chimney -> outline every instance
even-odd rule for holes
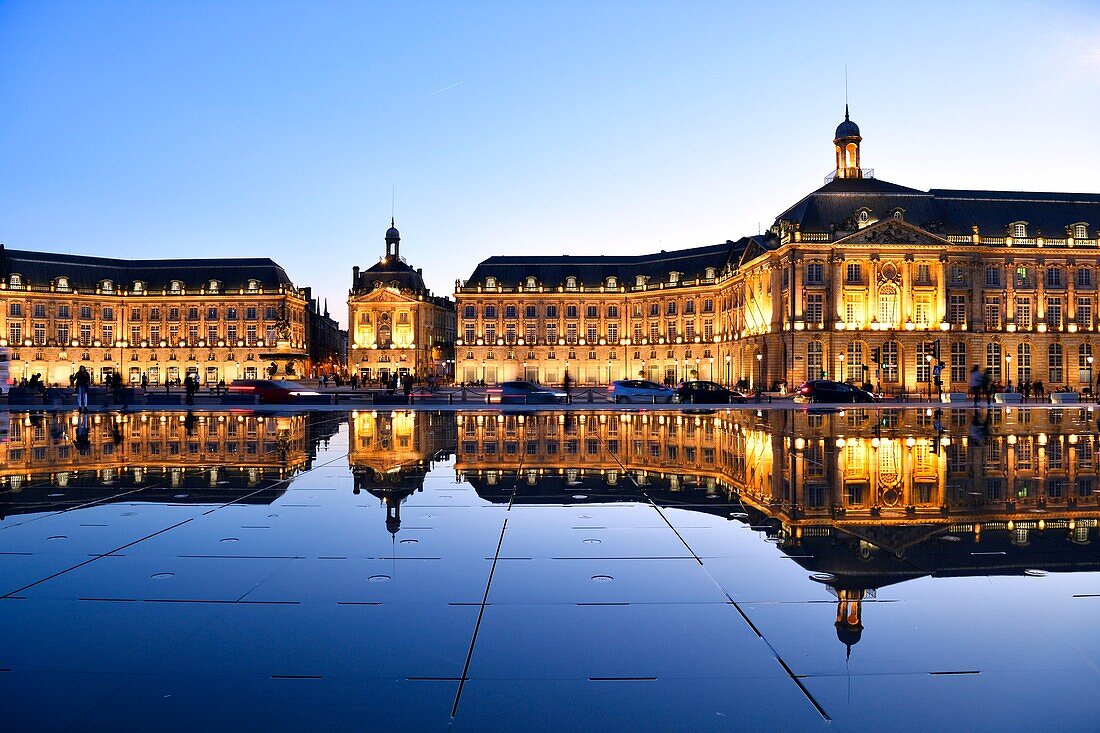
[[[352,288],[354,289],[358,288],[359,281],[360,277],[360,266],[353,266],[353,279]]]

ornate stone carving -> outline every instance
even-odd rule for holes
[[[942,244],[939,240],[923,235],[920,231],[896,221],[891,220],[881,226],[875,226],[855,235],[848,239],[846,243],[859,244],[904,244],[921,245]]]

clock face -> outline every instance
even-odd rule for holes
[[[385,312],[383,313],[382,313],[380,317],[380,321],[383,323],[388,323],[390,320],[390,314]]]
[[[881,273],[884,279],[891,280],[895,279],[897,276],[897,269],[895,263],[887,262],[882,267]]]

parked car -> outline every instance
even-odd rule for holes
[[[320,397],[321,393],[314,391],[304,390],[299,383],[287,380],[238,379],[233,381],[227,389],[231,394],[246,395],[257,395],[261,404],[291,404],[303,398]]]
[[[747,399],[745,395],[710,381],[689,381],[681,383],[677,388],[676,394],[680,403],[707,404],[723,404],[746,403]]]
[[[872,394],[851,384],[829,380],[810,380],[802,384],[796,391],[794,401],[800,403],[873,403],[879,400]]]
[[[566,393],[548,389],[528,381],[511,381],[499,384],[486,390],[490,400],[502,403],[541,404],[550,404],[564,402],[566,397]]]
[[[642,402],[647,404],[658,403],[668,403],[673,401],[675,397],[675,391],[670,388],[661,385],[655,382],[638,379],[627,379],[614,381],[608,388],[609,400],[618,403]]]

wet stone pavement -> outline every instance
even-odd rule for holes
[[[226,730],[912,730],[1094,728],[1100,716],[1100,552],[1096,421],[1091,409],[1022,410],[684,410],[561,412],[468,411],[286,412],[12,413],[0,422],[0,617],[7,632],[0,646],[0,688],[5,731]]]

